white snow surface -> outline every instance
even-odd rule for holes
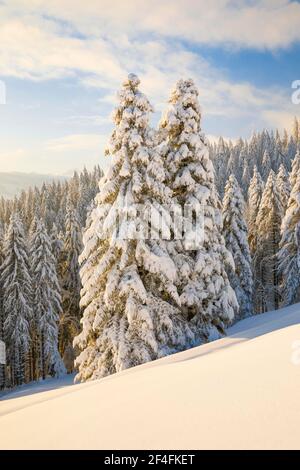
[[[245,319],[228,330],[228,336],[220,340],[112,375],[101,380],[70,386],[70,377],[52,381],[56,389],[52,389],[51,381],[28,386],[4,395],[0,404],[0,449],[235,449],[300,449],[300,303],[282,310]]]

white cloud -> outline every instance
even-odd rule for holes
[[[78,151],[83,150],[88,151],[93,150],[99,152],[105,142],[105,137],[98,134],[75,134],[73,135],[68,135],[60,138],[49,140],[51,141],[46,142],[45,147],[47,151],[56,152],[69,152],[74,150]]]
[[[86,3],[79,0],[20,0],[9,0],[10,10],[22,11],[28,13],[44,13],[71,23],[70,31],[78,31],[89,36],[103,36],[124,33],[133,37],[140,33],[151,33],[166,37],[184,38],[202,44],[226,44],[242,47],[266,48],[271,49],[287,46],[300,39],[300,6],[298,2],[286,0],[166,0],[126,0],[90,0]],[[126,35],[122,41],[126,43]]]
[[[97,128],[102,127],[106,127],[107,125],[111,126],[111,119],[107,116],[101,116],[97,114],[95,115],[72,115],[57,119],[55,121],[61,124],[62,123],[66,123],[71,125],[82,126],[97,126]]]
[[[295,108],[296,107],[292,108],[290,112],[287,112],[283,110],[267,110],[262,113],[264,118],[266,122],[271,122],[273,126],[273,128],[284,129],[289,130],[287,131],[291,132],[293,127],[293,123],[292,116],[297,114]]]
[[[107,135],[91,134],[71,134],[59,138],[55,138],[44,141],[32,141],[29,145],[22,147],[18,147],[12,140],[0,154],[0,171],[15,171],[28,172],[32,171],[45,174],[68,174],[76,169],[81,169],[85,166],[90,169],[95,165],[99,164],[105,169],[108,160],[104,158],[104,149],[107,143]]]

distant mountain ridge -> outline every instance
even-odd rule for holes
[[[33,186],[41,187],[43,183],[48,183],[52,181],[59,180],[64,180],[69,178],[65,176],[46,174],[30,173],[15,172],[0,172],[0,197],[11,198],[19,194],[23,190],[25,190]]]

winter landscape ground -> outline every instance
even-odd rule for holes
[[[0,405],[0,449],[11,449],[186,449],[300,449],[300,404],[299,399],[300,377],[300,304],[240,321],[228,330],[228,336],[217,341],[115,374],[102,380],[72,386],[69,377],[28,386],[3,396]]]

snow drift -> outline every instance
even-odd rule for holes
[[[17,397],[14,392],[5,396],[0,403],[0,449],[227,449],[300,449],[300,324],[300,304],[278,311],[250,318],[240,322],[230,329],[226,338],[116,374],[101,380],[73,386],[59,388],[29,395]]]

